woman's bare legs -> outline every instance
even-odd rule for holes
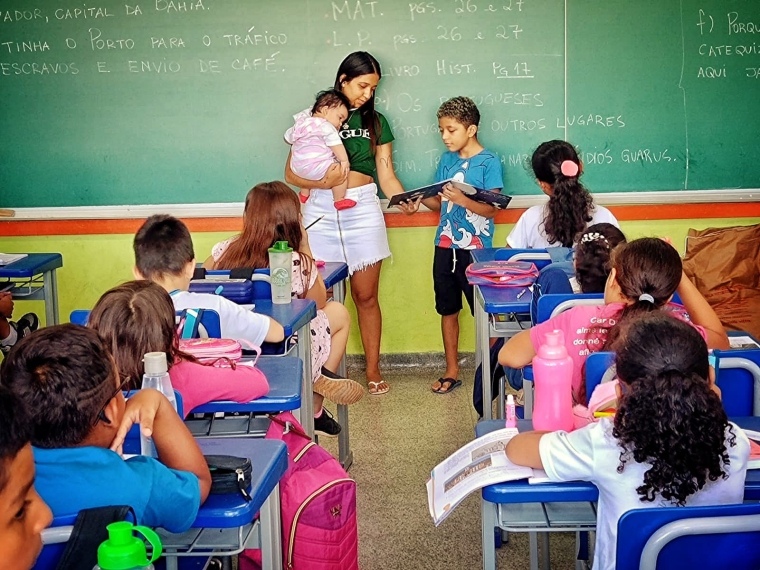
[[[378,300],[379,279],[382,261],[380,261],[352,274],[350,278],[352,297],[357,309],[360,332],[366,360],[366,375],[370,393],[376,394],[388,391],[389,386],[382,378],[379,367],[380,347],[382,328],[382,316]]]
[[[349,334],[350,322],[350,316],[345,306],[337,302],[329,301],[323,309],[327,316],[330,328],[331,340],[330,352],[324,366],[332,372],[336,372],[345,353]]]

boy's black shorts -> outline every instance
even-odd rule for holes
[[[443,248],[436,246],[434,255],[433,268],[433,274],[436,312],[443,316],[456,314],[463,308],[462,299],[462,293],[467,300],[471,314],[474,314],[474,306],[473,287],[469,285],[465,273],[466,269],[472,262],[470,250],[447,248]]]

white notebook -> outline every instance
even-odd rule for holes
[[[8,254],[0,253],[0,266],[8,265],[24,258],[29,255],[24,253],[20,254]]]

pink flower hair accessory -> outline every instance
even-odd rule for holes
[[[579,167],[577,163],[570,160],[566,160],[561,163],[561,170],[562,174],[568,177],[574,177],[578,175],[579,171]]]

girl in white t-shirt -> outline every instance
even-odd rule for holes
[[[743,501],[749,442],[742,430],[728,421],[717,391],[712,382],[707,347],[699,332],[686,323],[660,312],[643,315],[628,325],[617,348],[616,369],[620,381],[617,390],[620,404],[616,415],[572,432],[530,432],[519,434],[509,442],[505,452],[513,463],[544,469],[551,481],[585,480],[594,483],[599,490],[594,570],[614,569],[616,564],[617,523],[621,516],[629,510],[653,507],[702,506],[739,503]]]
[[[582,163],[575,149],[570,143],[558,139],[540,144],[533,155],[531,164],[538,183],[542,190],[550,198],[546,204],[531,207],[524,212],[507,238],[507,245],[512,248],[535,249],[560,246],[573,247],[583,231],[591,224],[608,223],[618,226],[618,222],[608,209],[595,205],[592,196],[579,180],[582,173]]]

